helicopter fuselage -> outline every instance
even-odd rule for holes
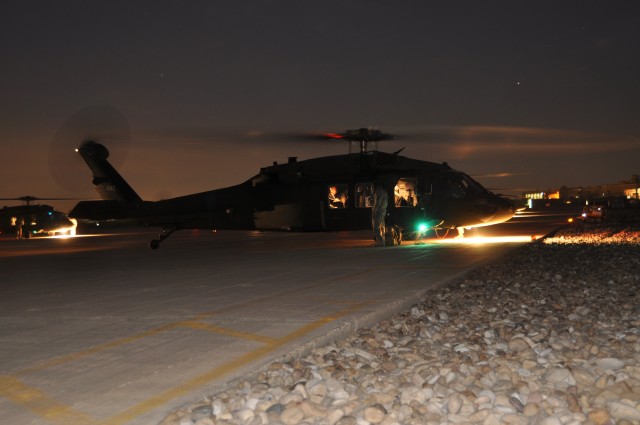
[[[172,230],[190,228],[313,231],[356,230],[372,229],[371,212],[374,185],[382,185],[388,196],[387,223],[396,226],[407,236],[431,228],[468,228],[491,225],[511,219],[515,211],[511,202],[487,190],[469,176],[446,165],[418,160],[394,154],[375,151],[317,158],[299,161],[291,157],[288,162],[262,168],[257,175],[238,185],[154,202],[141,200],[105,159],[108,153],[104,147],[94,142],[81,146],[79,151],[94,173],[94,181],[103,201],[81,201],[69,214],[74,218],[92,220],[133,219],[145,224]]]
[[[33,236],[61,234],[64,233],[75,234],[76,224],[63,213],[48,205],[27,205],[25,206],[19,206],[3,207],[0,211],[0,234],[7,235],[15,235],[19,238],[29,238]]]

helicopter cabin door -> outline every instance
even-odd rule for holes
[[[324,217],[324,227],[328,230],[362,230],[371,228],[371,210],[373,195],[373,186],[372,182],[355,182],[357,183],[334,182],[326,186],[326,197],[323,203]]]

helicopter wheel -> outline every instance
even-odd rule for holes
[[[155,250],[159,248],[160,246],[160,242],[161,242],[172,234],[172,233],[178,229],[174,228],[167,230],[165,227],[162,232],[159,236],[158,239],[151,240],[150,243],[150,248]]]
[[[396,225],[387,227],[385,237],[385,242],[387,246],[400,246],[402,239],[402,234],[400,228]]]

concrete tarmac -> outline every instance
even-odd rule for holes
[[[425,292],[530,240],[530,234],[544,235],[561,224],[565,217],[529,217],[478,231],[500,236],[490,240],[446,241],[430,240],[420,246],[406,241],[401,247],[372,248],[370,232],[312,233],[283,233],[180,231],[169,237],[158,251],[148,249],[148,241],[157,233],[152,229],[128,229],[118,233],[62,239],[0,240],[0,410],[3,424],[77,424],[155,424],[174,409],[202,398],[202,394],[215,393],[229,380],[244,375],[276,359],[302,354],[312,347],[345,336],[358,327],[373,324],[416,303]]]

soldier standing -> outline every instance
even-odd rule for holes
[[[372,224],[374,235],[374,246],[378,246],[385,247],[385,233],[386,235],[385,217],[387,213],[388,199],[387,193],[381,182],[376,182],[373,199],[372,216]]]
[[[17,218],[16,223],[16,235],[17,239],[21,239],[23,236],[23,229],[25,225],[25,221],[23,217],[21,216]]]

